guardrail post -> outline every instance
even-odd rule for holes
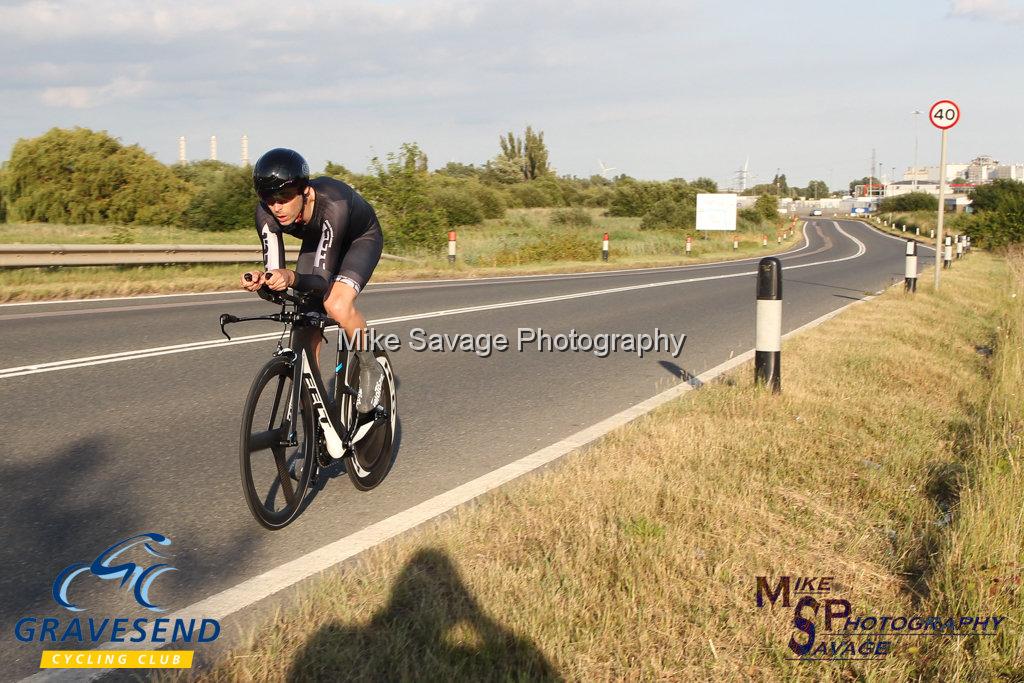
[[[943,269],[947,269],[951,267],[952,259],[952,238],[950,235],[946,235],[944,241]]]
[[[686,241],[685,250],[687,256],[691,255],[692,243],[692,237],[687,235]]]
[[[759,262],[757,277],[757,302],[755,332],[755,383],[770,386],[772,393],[779,393],[781,389],[780,373],[782,312],[782,264],[776,257],[766,257]]]
[[[449,263],[454,263],[456,259],[457,240],[456,231],[451,229],[448,233],[448,259]]]
[[[602,249],[602,261],[608,261],[609,257],[609,236],[607,232],[603,234]]]
[[[916,240],[907,239],[906,248],[905,279],[905,290],[912,293],[916,292],[916,286],[918,274],[917,271],[917,244]]]

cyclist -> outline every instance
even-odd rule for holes
[[[321,295],[324,312],[341,325],[347,338],[355,344],[360,370],[357,410],[364,413],[371,412],[379,401],[384,375],[368,346],[365,317],[354,307],[357,296],[369,280],[382,252],[383,236],[373,208],[350,185],[329,177],[309,178],[309,166],[300,154],[291,149],[277,148],[264,153],[253,168],[253,185],[260,200],[255,211],[255,224],[261,240],[265,272],[254,271],[242,275],[241,287],[254,292],[264,284],[277,291],[291,287],[298,291]],[[285,268],[282,232],[302,240],[295,270]],[[318,364],[319,345],[312,361]]]

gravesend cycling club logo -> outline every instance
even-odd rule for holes
[[[123,562],[111,566],[125,552],[136,546],[141,545],[147,553],[157,558],[163,559],[167,557],[157,551],[153,545],[170,546],[172,541],[164,535],[155,533],[144,533],[120,541],[103,551],[91,564],[77,563],[70,565],[59,574],[53,585],[52,593],[55,601],[61,606],[72,611],[84,611],[68,600],[68,590],[72,581],[81,574],[87,572],[102,580],[120,580],[119,588],[126,585],[133,591],[135,599],[141,606],[156,612],[166,611],[149,601],[148,592],[154,580],[162,573],[177,570],[168,563],[161,562],[145,567],[132,562]]]
[[[76,642],[93,646],[92,650],[43,650],[40,668],[190,668],[194,650],[157,650],[167,643],[207,643],[218,639],[221,629],[220,622],[211,618],[160,618],[108,616],[62,618],[27,616],[18,620],[14,629],[15,640],[25,643],[61,643]],[[87,600],[71,596],[87,594],[87,582],[92,579],[125,591],[140,606],[151,612],[159,613],[167,611],[150,595],[158,578],[169,572],[179,571],[170,563],[172,540],[161,533],[145,532],[118,541],[101,552],[90,562],[75,562],[60,571],[49,589],[55,603],[72,614],[88,610]],[[122,643],[131,643],[123,650],[112,649]]]
[[[784,608],[792,608],[792,626],[794,630],[786,645],[794,655],[786,659],[804,661],[882,660],[894,652],[894,643],[904,644],[918,636],[931,636],[953,638],[972,636],[996,636],[1006,616],[984,615],[952,615],[856,614],[850,600],[838,596],[839,585],[832,576],[809,577],[779,576],[773,585],[768,576],[757,576],[755,582],[755,602],[758,609],[775,607],[778,603]]]

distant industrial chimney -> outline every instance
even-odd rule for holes
[[[246,167],[249,163],[249,153],[248,136],[244,133],[241,138],[241,164]]]
[[[185,136],[180,136],[178,139],[178,150],[179,156],[178,160],[180,164],[187,164],[186,149],[186,140]]]
[[[210,160],[217,160],[217,139],[214,134],[210,139]]]

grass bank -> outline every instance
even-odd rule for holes
[[[254,630],[248,643],[199,676],[201,680],[583,680],[1020,680],[1024,673],[1021,600],[1024,418],[1024,262],[976,253],[946,273],[937,295],[924,277],[916,297],[894,289],[784,344],[784,393],[772,397],[753,385],[750,367],[661,408],[542,473],[520,480],[428,526],[374,549],[301,591],[296,604]],[[794,662],[786,645],[793,632],[793,609],[756,608],[755,576],[835,576],[835,596],[850,600],[855,615],[999,615],[1008,617],[997,637],[895,638],[894,652],[882,661]]]
[[[769,247],[761,247],[761,231],[708,235],[706,239],[694,238],[691,254],[686,255],[684,232],[672,230],[639,230],[639,218],[602,217],[599,210],[584,210],[590,225],[552,223],[551,209],[512,209],[504,219],[489,220],[478,226],[465,226],[458,229],[459,258],[454,265],[447,263],[446,248],[440,253],[421,252],[408,254],[416,263],[382,261],[375,272],[374,282],[436,278],[480,277],[665,266],[764,255],[785,250],[801,239],[798,231],[778,245],[774,227],[760,226],[769,236]],[[0,302],[130,295],[135,294],[235,290],[244,264],[208,264],[79,268],[0,269]],[[123,226],[68,226],[44,224],[14,224],[0,226],[0,244],[35,243],[113,243]],[[218,233],[145,226],[130,228],[134,244],[258,244],[253,230]],[[609,262],[601,261],[601,237],[607,231],[611,242]],[[733,250],[733,236],[738,240],[738,249]]]

